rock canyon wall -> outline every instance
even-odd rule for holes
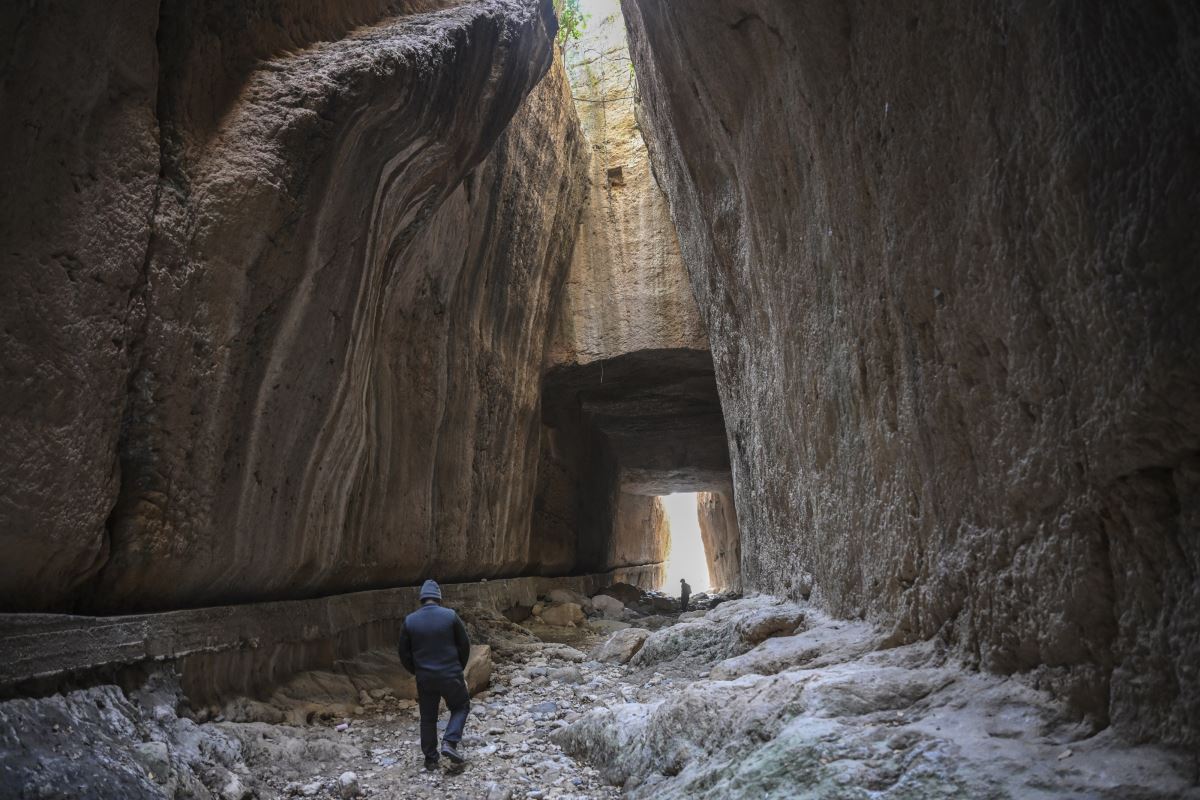
[[[229,15],[205,13],[208,4],[140,3],[115,12],[42,14],[22,6],[4,11],[3,37],[19,55],[5,66],[5,156],[1,168],[7,185],[27,188],[3,199],[4,442],[0,607],[7,609],[122,611],[304,596],[411,583],[433,573],[445,580],[523,574],[540,558],[529,524],[536,472],[541,368],[581,209],[586,169],[584,143],[551,38],[556,27],[550,3],[491,0],[467,3],[256,3]]]
[[[1192,217],[1200,202],[1196,122],[1200,117],[1200,65],[1194,49],[1200,17],[1194,4],[915,4],[896,14],[870,4],[623,0],[651,151],[667,193],[712,347],[728,430],[747,588],[815,599],[838,614],[888,622],[896,642],[941,635],[976,665],[999,672],[1028,672],[1099,723],[1111,721],[1137,737],[1194,743],[1200,727],[1200,320],[1200,235]]]
[[[715,588],[738,592],[742,590],[741,567],[741,545],[736,510],[731,490],[717,492],[704,492],[697,494],[697,511],[700,532],[708,564],[710,586]]]

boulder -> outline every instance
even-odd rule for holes
[[[598,612],[607,619],[619,619],[625,609],[625,604],[617,598],[607,595],[601,594],[592,599],[592,604]]]
[[[593,660],[608,663],[624,664],[629,662],[639,651],[650,634],[648,630],[630,627],[617,631],[604,642],[597,646],[590,655]]]
[[[791,634],[804,619],[804,613],[795,606],[788,605],[762,609],[737,620],[734,629],[739,638],[747,644],[755,645],[773,636],[784,634]]]
[[[544,644],[540,649],[540,653],[548,659],[558,659],[568,661],[574,663],[582,663],[586,658],[585,654],[573,647],[562,643],[549,642]]]
[[[643,609],[653,614],[674,613],[679,612],[681,607],[679,599],[659,593],[647,593],[639,605]]]
[[[574,603],[578,605],[586,612],[592,610],[592,603],[591,599],[581,593],[565,589],[555,589],[546,594],[546,599],[553,603]]]
[[[361,796],[362,792],[355,772],[347,771],[341,774],[339,778],[339,795],[344,800],[348,800]]]
[[[502,613],[505,618],[514,623],[521,623],[529,619],[532,614],[532,606],[522,605],[518,604],[504,610]]]
[[[587,618],[579,604],[571,602],[565,603],[555,603],[542,609],[540,616],[543,621],[548,625],[563,627],[573,626],[583,622]]]
[[[561,667],[548,670],[547,675],[548,679],[552,681],[567,684],[580,684],[583,680],[583,676],[581,671],[578,666],[570,665],[572,666]]]
[[[632,605],[640,602],[646,594],[643,590],[626,583],[618,582],[610,585],[601,590],[597,596],[602,595],[615,598],[626,605]],[[592,600],[595,602],[595,595]]]
[[[874,629],[869,624],[860,622],[840,622],[821,625],[797,635],[769,638],[747,653],[723,661],[712,668],[710,677],[715,680],[730,680],[745,675],[772,675],[786,670],[817,669],[855,658],[871,650],[877,639]]]
[[[476,645],[471,647],[471,651],[467,666],[464,671],[464,675],[470,695],[474,695],[488,688],[493,670],[493,664],[491,647],[486,645]]]
[[[587,626],[598,633],[605,634],[610,634],[616,631],[631,627],[630,623],[618,620],[614,620],[598,618],[588,620]]]

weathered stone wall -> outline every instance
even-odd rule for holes
[[[12,609],[137,609],[298,596],[408,583],[433,574],[445,580],[520,573],[537,549],[529,530],[539,426],[538,387],[553,306],[560,294],[583,193],[584,150],[561,66],[552,66],[553,17],[549,1],[484,0],[402,17],[376,3],[312,4],[281,2],[249,3],[235,18],[176,3],[132,8],[94,20],[6,9],[1,37],[27,48],[6,65],[6,178],[40,193],[33,204],[5,196],[3,434],[0,607]],[[445,4],[403,4],[401,12]]]
[[[562,310],[556,321],[556,335],[551,357],[555,364],[587,363],[636,351],[674,348],[707,349],[707,340],[682,259],[668,203],[651,170],[648,152],[635,116],[634,85],[623,21],[618,17],[596,19],[594,14],[579,41],[568,45],[566,61],[581,126],[590,146],[589,184],[586,205],[569,271]]]
[[[0,44],[7,55],[0,69],[0,105],[4,110],[0,139],[0,241],[0,453],[0,607],[40,607],[57,602],[99,568],[108,552],[105,521],[117,493],[116,449],[132,360],[133,316],[145,266],[159,172],[158,126],[155,115],[157,2],[129,2],[111,8],[104,4],[50,7],[44,4],[6,4],[0,11]]]
[[[1200,314],[1199,154],[1194,145],[1200,110],[1200,11],[1191,3],[916,4],[891,14],[874,4],[623,0],[651,151],[667,193],[712,347],[728,427],[747,588],[815,598],[842,615],[894,621],[898,641],[942,634],[979,666],[1001,672],[1028,671],[1101,723],[1110,719],[1138,737],[1196,742],[1200,729]]]
[[[710,587],[737,592],[742,589],[740,531],[732,491],[698,493],[696,499],[699,528],[708,566]]]
[[[616,510],[612,535],[609,541],[607,563],[621,565],[647,565],[653,575],[652,588],[660,587],[665,576],[665,564],[670,545],[670,526],[662,500],[658,497],[619,492],[615,501]]]

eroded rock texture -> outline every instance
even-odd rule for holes
[[[28,4],[9,4],[0,13],[0,44],[9,55],[3,67],[0,178],[6,188],[0,195],[0,241],[3,245],[0,275],[0,451],[0,535],[5,555],[0,560],[0,607],[38,607],[58,599],[98,569],[106,555],[105,521],[117,492],[116,448],[129,371],[134,298],[142,283],[159,167],[158,128],[155,116],[157,6],[151,1],[108,7],[40,9]]]
[[[433,11],[440,3],[262,4],[233,14],[205,14],[199,6],[145,4],[94,20],[6,10],[4,36],[29,49],[6,67],[6,98],[21,124],[6,125],[5,177],[36,192],[32,202],[5,195],[5,417],[3,606],[10,608],[154,608],[324,593],[410,582],[434,572],[445,580],[522,571],[536,558],[529,527],[539,431],[539,381],[553,306],[563,280],[582,200],[584,151],[561,66],[551,67],[554,20],[549,2],[485,0]]]
[[[635,87],[623,21],[618,17],[590,20],[580,42],[568,45],[566,61],[580,123],[590,146],[588,198],[570,265],[562,311],[555,321],[558,328],[551,357],[556,364],[583,364],[641,350],[682,349],[708,350],[707,340],[680,251],[667,200],[652,173],[647,148],[635,115]]]
[[[1189,2],[1128,6],[917,3],[898,15],[869,4],[623,0],[651,150],[667,193],[710,340],[727,420],[747,586],[817,599],[839,614],[893,620],[899,641],[944,634],[987,670],[1032,672],[1099,721],[1111,719],[1137,736],[1195,742],[1200,728],[1200,542],[1195,510],[1200,494],[1200,275],[1195,268],[1200,239],[1193,217],[1200,198],[1198,12]]]
[[[740,534],[732,492],[727,490],[719,492],[702,492],[697,495],[697,510],[700,532],[708,565],[710,586],[735,592],[741,590],[740,548]]]

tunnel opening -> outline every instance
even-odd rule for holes
[[[710,587],[709,559],[700,531],[698,493],[675,493],[659,499],[665,509],[669,530],[669,541],[664,572],[664,584],[659,588],[671,594],[678,592],[682,581],[686,581],[692,592],[707,592]]]
[[[569,562],[578,574],[622,570],[624,581],[677,594],[678,578],[668,580],[672,531],[694,527],[704,567],[691,567],[690,584],[735,589],[739,586],[737,530],[731,503],[711,500],[732,497],[726,432],[709,351],[700,349],[638,351],[591,364],[559,367],[548,373],[543,385],[543,432],[539,487],[533,523],[546,555],[541,566],[547,575]],[[672,510],[691,521],[671,523]],[[692,509],[681,511],[689,497]]]

